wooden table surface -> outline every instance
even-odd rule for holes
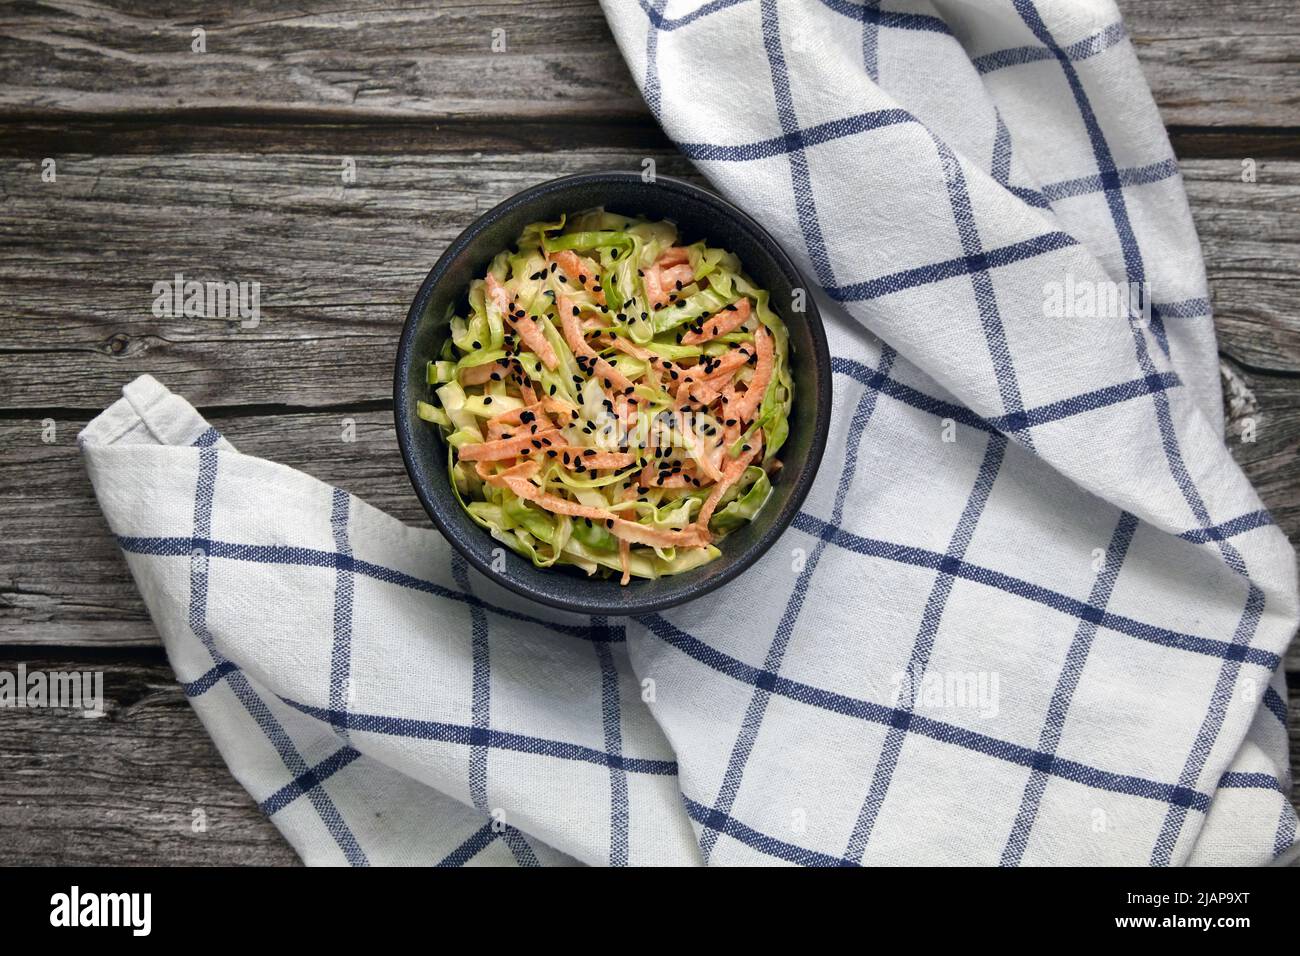
[[[198,21],[169,4],[100,0],[0,2],[0,303],[0,668],[104,670],[108,713],[98,720],[50,710],[0,711],[0,863],[293,863],[296,857],[226,769],[177,686],[146,612],[98,509],[74,444],[77,431],[139,373],[150,372],[189,399],[243,451],[286,463],[350,490],[409,522],[427,522],[401,467],[391,420],[391,372],[396,336],[414,291],[439,252],[475,214],[527,185],[570,171],[636,167],[649,155],[664,173],[694,175],[650,119],[593,0],[471,0],[408,6],[388,0],[212,3]],[[1300,291],[1300,5],[1291,0],[1125,0],[1120,6],[1180,159],[1209,274],[1228,397],[1232,450],[1293,542],[1300,540],[1300,324],[1294,302]],[[260,281],[262,322],[252,330],[226,320],[153,318],[151,285],[179,271],[190,277]],[[1247,416],[1256,420],[1254,442],[1243,442],[1237,426]],[[1300,653],[1287,659],[1293,689],[1300,681]],[[56,160],[56,182],[41,181],[44,158]],[[347,419],[356,422],[356,442],[337,440]],[[342,184],[343,160],[355,161],[356,183]],[[504,30],[506,52],[491,53],[493,30]],[[192,52],[193,29],[203,28],[206,53]],[[1300,726],[1292,690],[1293,764]],[[194,809],[205,811],[207,831],[191,830]],[[1243,160],[1254,160],[1256,182],[1242,182]],[[54,442],[42,441],[47,419],[55,423]]]

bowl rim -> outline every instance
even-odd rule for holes
[[[624,617],[656,612],[701,598],[735,579],[763,556],[789,527],[805,500],[819,470],[828,438],[832,400],[830,351],[824,325],[809,282],[775,238],[752,217],[720,195],[675,177],[656,174],[653,183],[716,209],[763,247],[796,287],[806,290],[806,308],[802,315],[813,344],[809,359],[818,370],[812,442],[786,503],[748,549],[736,555],[727,567],[704,580],[691,580],[689,571],[682,575],[682,592],[639,600],[625,595],[615,604],[592,597],[572,598],[534,588],[505,572],[498,571],[461,541],[458,533],[442,515],[443,503],[419,479],[412,429],[413,417],[407,383],[414,342],[428,301],[450,264],[501,216],[556,191],[577,186],[594,186],[645,182],[641,173],[627,170],[599,170],[561,176],[532,185],[508,197],[475,218],[443,251],[421,284],[408,311],[399,340],[394,369],[394,418],[397,437],[407,475],[424,509],[444,538],[479,572],[511,592],[553,608],[578,614]]]

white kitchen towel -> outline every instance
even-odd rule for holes
[[[180,398],[145,376],[81,435],[92,482],[188,695],[236,775],[308,863],[1147,864],[1266,862],[1295,842],[1280,661],[1298,621],[1294,553],[1224,448],[1213,331],[1198,247],[1170,146],[1111,3],[917,4],[751,0],[605,0],[614,34],[666,130],[720,190],[763,221],[817,280],[836,369],[832,432],[819,478],[795,524],[752,570],[701,602],[636,619],[585,619],[527,604],[465,567],[436,532],[406,527],[350,495],[285,467],[240,454]],[[1146,315],[1108,309],[1131,284],[1148,291]]]

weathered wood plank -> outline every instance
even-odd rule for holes
[[[336,159],[343,156],[409,156],[548,152],[571,150],[579,143],[596,149],[664,153],[674,148],[660,127],[643,119],[586,121],[560,116],[540,120],[532,117],[509,122],[468,117],[451,120],[407,119],[307,120],[297,117],[245,117],[209,111],[181,111],[167,114],[107,119],[83,116],[7,121],[0,115],[0,156],[32,162],[38,157],[144,155],[156,158],[197,154],[316,155]],[[1197,132],[1187,155],[1217,154],[1227,150],[1227,159],[1243,156],[1243,138],[1256,149],[1248,155],[1275,158],[1300,158],[1295,138],[1276,135],[1276,131],[1256,130],[1247,133]]]
[[[1188,160],[1181,164],[1192,214],[1202,243],[1221,350],[1239,362],[1259,370],[1300,375],[1300,315],[1294,306],[1300,290],[1300,163],[1260,159],[1254,165],[1255,182],[1243,182],[1241,161]]]
[[[416,5],[385,0],[359,5],[342,0],[313,0],[288,13],[274,1],[208,4],[201,12],[170,4],[148,16],[127,0],[60,0],[10,9],[0,38],[0,112],[47,116],[59,112],[114,114],[198,109],[307,114],[322,117],[441,117],[648,116],[645,107],[625,68],[595,0],[565,0],[527,4],[504,0]],[[204,29],[205,53],[193,52],[195,28]]]
[[[135,655],[135,660],[108,660],[83,650],[74,658],[60,656],[23,658],[29,671],[103,670],[106,716],[88,719],[75,712],[46,709],[2,710],[0,719],[0,865],[196,865],[290,865],[297,857],[230,773],[176,683],[174,675],[159,651]],[[0,657],[0,670],[15,671],[18,658]],[[195,811],[202,811],[203,832],[194,832]]]
[[[125,0],[61,0],[10,6],[0,23],[0,116],[47,118],[56,114],[144,115],[196,110],[318,118],[585,117],[650,119],[594,0],[526,4],[497,0],[415,6],[388,0],[359,7],[344,0],[314,0],[285,15],[273,2],[208,4],[201,15],[169,4],[147,16]],[[1292,79],[1300,30],[1300,9],[1288,0],[1241,0],[1227,17],[1212,0],[1122,0],[1120,5],[1146,75],[1167,124],[1177,126],[1298,126],[1300,93]],[[192,52],[192,29],[205,29],[205,53]],[[493,38],[504,39],[504,52],[493,52]]]
[[[636,151],[644,156],[674,149],[661,128],[645,119],[571,119],[561,116],[541,120],[525,118],[508,122],[475,119],[367,118],[351,119],[249,116],[206,110],[182,110],[169,113],[105,118],[80,114],[58,118],[0,119],[0,157],[28,160],[77,154],[175,156],[199,153],[225,153],[405,156],[486,152],[546,152],[573,148],[575,144]],[[1167,130],[1176,155],[1184,159],[1300,159],[1300,132],[1293,128],[1263,127],[1172,127]]]
[[[1228,446],[1279,525],[1294,544],[1300,544],[1300,484],[1297,464],[1300,460],[1300,388],[1294,378],[1254,374],[1227,360],[1224,365],[1245,389],[1245,396],[1239,396],[1231,386],[1225,389],[1228,411]],[[1243,421],[1246,417],[1254,420],[1253,442],[1248,429],[1243,431]],[[1297,652],[1296,663],[1300,666],[1300,643],[1292,648]]]
[[[96,502],[75,444],[75,436],[87,419],[55,419],[53,444],[43,442],[44,425],[38,420],[0,422],[0,495],[4,500],[5,548],[0,553],[0,644],[119,646],[157,646],[157,636]],[[362,412],[264,415],[226,420],[216,414],[209,419],[228,433],[241,451],[287,464],[354,492],[405,521],[428,523],[407,479],[396,444],[391,411]],[[342,441],[345,418],[355,424],[355,442]]]
[[[37,163],[0,160],[5,215],[0,220],[0,282],[12,309],[0,358],[0,407],[94,408],[111,399],[125,379],[149,370],[198,404],[213,406],[278,403],[311,407],[389,398],[396,337],[412,296],[441,251],[478,213],[525,187],[560,174],[604,168],[640,169],[642,153],[598,148],[549,153],[439,155],[430,157],[356,156],[356,184],[344,187],[338,156],[69,157],[61,162],[56,183],[40,183]],[[153,317],[153,283],[171,280],[178,271],[188,278],[260,282],[262,319],[257,328],[243,328],[238,321]],[[672,153],[655,153],[661,173],[689,173],[688,163]],[[95,223],[69,230],[69,223]]]
[[[159,652],[140,654],[131,662],[99,660],[82,654],[25,658],[29,670],[103,670],[108,712],[104,718],[90,720],[68,712],[34,709],[0,711],[0,864],[9,865],[91,864],[148,865],[285,865],[297,862],[292,850],[228,772]],[[1300,765],[1300,690],[1292,689],[1290,719],[1293,766]],[[192,832],[193,812],[202,809],[206,818],[207,832]],[[17,659],[0,656],[0,669],[14,670]]]
[[[113,399],[123,381],[145,370],[157,375],[201,405],[218,407],[270,403],[309,408],[386,399],[396,333],[413,293],[442,248],[480,211],[511,193],[553,175],[600,168],[638,168],[644,154],[617,148],[548,153],[486,153],[428,157],[356,156],[357,184],[344,187],[338,157],[306,155],[76,156],[63,159],[56,183],[41,183],[35,162],[0,160],[5,216],[0,219],[0,281],[13,310],[0,356],[0,409],[94,409]],[[1250,368],[1300,374],[1300,318],[1292,307],[1300,277],[1300,162],[1261,161],[1254,184],[1240,182],[1240,165],[1229,160],[1198,160],[1185,163],[1189,194],[1205,250],[1224,351]],[[152,285],[179,273],[194,278],[260,282],[262,319],[255,329],[222,319],[154,318]],[[652,152],[662,173],[693,175],[684,160],[668,152]]]
[[[1119,0],[1119,5],[1152,93],[1167,126],[1296,126],[1300,117],[1300,89],[1294,81],[1294,66],[1300,46],[1300,8],[1290,0],[1251,0],[1232,4],[1230,12],[1220,3],[1180,0]]]

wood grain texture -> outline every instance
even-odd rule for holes
[[[1247,0],[1230,4],[1181,0],[1118,0],[1142,69],[1167,126],[1264,126],[1295,127],[1300,124],[1300,87],[1294,82],[1294,65],[1300,45],[1300,6],[1290,0]]]
[[[468,117],[453,120],[405,119],[315,120],[254,114],[243,116],[181,110],[166,114],[108,119],[81,115],[57,119],[0,120],[0,156],[32,163],[39,157],[137,155],[164,161],[163,157],[186,157],[197,154],[312,155],[326,158],[337,169],[340,156],[451,156],[476,154],[564,152],[580,144],[600,150],[620,150],[641,155],[673,152],[673,145],[659,127],[643,121],[586,120],[561,117],[539,120],[531,117],[508,123]],[[1237,159],[1243,154],[1241,136],[1202,131],[1191,134],[1189,154]],[[1249,133],[1257,148],[1251,155],[1273,158],[1300,158],[1292,137],[1273,136],[1266,129]]]
[[[157,635],[98,507],[75,445],[76,434],[90,417],[55,420],[55,443],[42,442],[43,425],[39,420],[0,422],[0,494],[5,500],[5,541],[0,546],[0,644],[117,647],[158,646]],[[294,467],[354,492],[402,520],[429,525],[402,467],[390,411],[293,414],[265,414],[227,419],[211,413],[208,420],[227,433],[241,451]],[[346,420],[355,423],[355,442],[342,441]]]
[[[554,176],[584,170],[640,167],[642,154],[596,147],[546,153],[477,153],[423,157],[355,156],[357,183],[344,187],[337,155],[226,155],[69,157],[60,164],[57,182],[40,184],[37,164],[0,159],[6,216],[0,219],[0,240],[9,252],[0,262],[0,282],[17,314],[0,352],[0,408],[97,408],[113,398],[124,381],[146,369],[201,406],[271,403],[314,408],[389,398],[396,336],[414,293],[441,250],[476,216],[516,191]],[[262,322],[250,330],[234,320],[158,319],[151,314],[153,282],[170,280],[179,271],[189,278],[260,282]],[[690,173],[686,161],[667,151],[655,154],[661,173]],[[95,222],[95,229],[68,229],[68,223]],[[67,375],[70,361],[77,363],[78,375]]]
[[[555,0],[545,3],[481,0],[412,4],[383,0],[362,5],[344,0],[312,0],[287,11],[273,1],[207,4],[201,14],[180,4],[159,3],[147,14],[126,0],[52,0],[39,4],[12,4],[0,14],[0,116],[49,118],[52,114],[142,115],[194,111],[340,120],[345,118],[592,117],[650,120],[595,0]],[[1122,0],[1120,6],[1140,61],[1166,123],[1175,126],[1297,126],[1300,91],[1281,64],[1294,64],[1300,33],[1300,9],[1290,0],[1238,0],[1229,16],[1212,0]],[[205,29],[206,53],[192,52],[192,29]],[[505,51],[493,52],[494,31],[504,31]]]
[[[599,148],[547,153],[476,153],[422,157],[356,155],[357,184],[344,187],[338,157],[313,155],[76,156],[63,160],[56,183],[41,183],[35,163],[0,158],[5,216],[0,221],[0,283],[15,313],[0,352],[0,410],[102,408],[136,373],[151,372],[201,406],[263,405],[318,408],[388,399],[395,335],[418,284],[443,247],[479,212],[520,189],[556,174],[603,168],[638,168],[644,153]],[[1300,374],[1300,319],[1292,307],[1300,277],[1300,162],[1262,161],[1254,183],[1240,182],[1240,165],[1229,160],[1195,160],[1184,163],[1190,199],[1203,244],[1225,353],[1258,373]],[[189,278],[260,282],[262,322],[250,329],[233,320],[153,317],[153,282],[170,280],[178,271]],[[661,172],[696,178],[684,161],[670,152],[653,152]],[[68,228],[91,221],[97,228]]]
[[[1257,160],[1254,183],[1241,182],[1242,167],[1239,161],[1191,160],[1181,164],[1192,214],[1201,240],[1221,350],[1239,363],[1258,371],[1300,376],[1300,317],[1294,305],[1300,295],[1300,162]]]
[[[672,143],[661,129],[645,119],[523,118],[506,123],[463,116],[452,119],[396,118],[322,118],[178,110],[166,113],[105,118],[81,113],[58,118],[0,118],[0,156],[34,162],[38,158],[81,154],[114,155],[183,156],[198,153],[232,153],[265,155],[310,154],[332,157],[361,154],[395,156],[564,151],[579,143],[648,154],[673,151]],[[1300,160],[1300,129],[1264,127],[1172,127],[1167,130],[1176,156],[1186,159]]]
[[[1228,447],[1249,478],[1276,521],[1295,545],[1300,545],[1300,495],[1296,488],[1300,475],[1300,386],[1295,378],[1256,375],[1227,360],[1224,365],[1239,377],[1247,392],[1247,411],[1229,422]],[[1240,429],[1240,419],[1244,417],[1254,418],[1254,442]],[[1300,647],[1293,643],[1293,659],[1300,666]]]
[[[230,773],[174,679],[174,675],[159,651],[112,659],[83,650],[78,656],[0,656],[0,669],[14,672],[20,659],[30,671],[103,670],[106,716],[91,719],[71,711],[44,709],[0,710],[0,865],[196,865],[293,865],[297,856]],[[201,810],[205,831],[194,832],[195,810]]]
[[[545,3],[520,3],[513,0],[414,3],[313,0],[289,10],[273,0],[206,4],[201,12],[184,4],[160,3],[150,15],[128,0],[54,0],[10,9],[0,29],[0,109],[12,115],[48,115],[52,113],[137,114],[190,110],[340,117],[516,117],[579,116],[646,117],[647,111],[623,64],[595,0],[555,0]],[[203,28],[206,53],[193,52],[192,30]],[[504,51],[493,52],[494,31],[503,31]]]

